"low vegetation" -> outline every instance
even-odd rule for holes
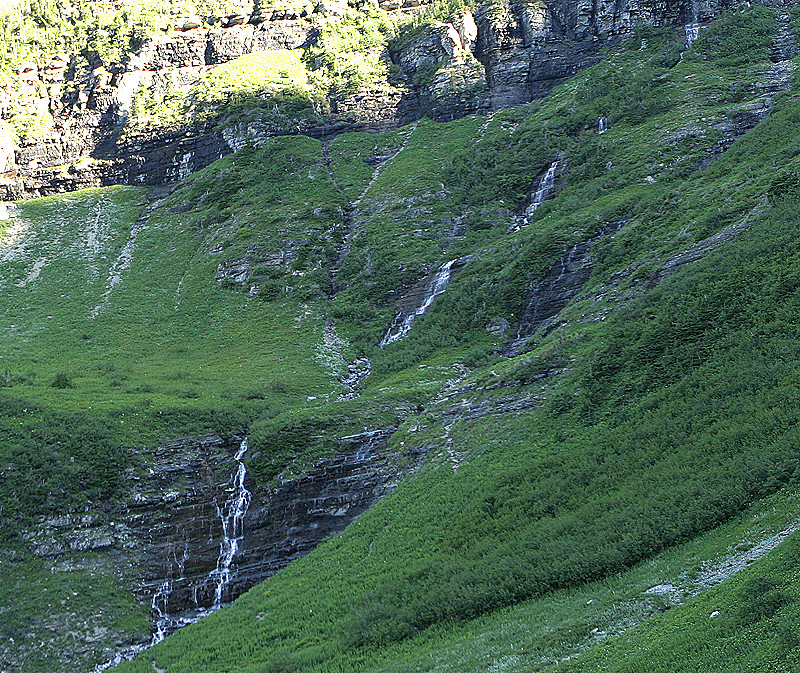
[[[4,259],[0,316],[11,346],[0,358],[1,468],[14,487],[0,494],[4,533],[10,541],[35,518],[66,509],[114,509],[126,471],[144,470],[139,448],[178,434],[211,431],[228,436],[249,426],[254,453],[247,466],[261,485],[339,448],[338,437],[376,427],[397,428],[389,444],[398,461],[427,454],[427,464],[345,531],[213,616],[174,635],[119,671],[308,672],[535,670],[587,649],[600,629],[666,612],[642,627],[559,665],[561,670],[792,670],[797,660],[795,539],[732,581],[678,606],[641,594],[652,585],[702,576],[702,559],[725,557],[743,539],[753,543],[794,523],[800,466],[797,387],[800,246],[795,228],[800,210],[800,100],[794,87],[770,96],[770,116],[751,128],[740,120],[766,102],[762,86],[775,19],[772,10],[756,7],[728,15],[686,50],[670,30],[642,29],[603,62],[571,79],[543,100],[498,113],[490,122],[473,116],[440,125],[429,120],[382,135],[343,134],[326,147],[306,136],[282,136],[227,157],[192,176],[156,207],[142,188],[98,190],[22,204],[23,231],[11,243],[31,252]],[[507,348],[534,289],[570,245],[592,238],[591,276],[558,319]],[[464,265],[406,338],[381,348],[378,344],[407,289],[452,258]],[[313,62],[273,62],[259,77],[302,80],[306,67],[327,72],[328,83],[345,91],[360,75],[318,53]],[[513,229],[535,183],[556,158],[566,165],[556,197],[541,206],[526,227]],[[320,44],[377,47],[392,31],[353,20]],[[338,401],[347,361],[362,355],[373,363],[357,399]],[[137,221],[142,222],[130,264],[113,284],[115,264]],[[667,260],[705,241],[702,259],[659,273]],[[228,80],[196,85],[210,107],[220,105]],[[238,63],[229,80],[260,98],[260,83],[243,84]],[[726,230],[726,242],[716,247],[705,239]]]
[[[252,12],[252,2],[243,3],[229,0],[172,0],[165,2],[150,0],[102,0],[98,2],[58,0],[8,0],[0,9],[0,81],[7,79],[13,69],[29,58],[37,59],[44,53],[76,53],[94,65],[119,62],[124,55],[139,48],[148,37],[172,30],[175,14],[183,13],[219,16],[244,10]]]

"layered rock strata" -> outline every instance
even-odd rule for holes
[[[154,620],[166,614],[174,626],[203,615],[215,604],[215,575],[224,534],[221,514],[232,487],[236,464],[233,457],[239,442],[225,442],[214,436],[165,443],[149,455],[150,465],[144,477],[129,472],[129,491],[124,505],[112,517],[95,514],[67,514],[45,520],[25,536],[32,552],[56,564],[79,553],[81,558],[70,563],[99,565],[95,557],[106,559],[127,581],[131,590],[147,605],[154,605]],[[402,469],[385,448],[394,428],[381,428],[338,439],[339,450],[335,455],[318,460],[297,476],[279,478],[270,486],[258,485],[247,475],[243,483],[252,496],[241,522],[241,535],[221,601],[228,602],[317,546],[322,540],[344,529],[352,520],[393,489],[405,472],[416,468],[413,460]],[[116,653],[109,649],[108,660]]]
[[[121,135],[136,91],[144,87],[155,95],[171,86],[188,86],[212,67],[252,52],[303,47],[315,41],[317,20],[308,14],[264,10],[253,16],[222,17],[212,28],[203,28],[198,17],[181,17],[171,35],[150,41],[124,63],[81,70],[75,56],[56,54],[44,63],[22,65],[13,88],[0,95],[0,116],[10,114],[9,101],[52,118],[51,130],[43,136],[15,147],[9,135],[0,136],[0,199],[17,199],[110,184],[163,184],[177,180],[250,142],[256,144],[271,136],[298,133],[324,138],[350,130],[385,131],[427,115],[444,122],[472,113],[486,113],[546,95],[553,87],[601,59],[604,47],[627,36],[638,25],[702,26],[716,16],[722,4],[717,0],[634,0],[594,2],[559,0],[550,3],[536,2],[485,3],[431,26],[382,54],[396,85],[329,100],[330,114],[316,114],[308,118],[254,117],[225,130],[213,125]],[[319,3],[315,15],[332,21],[346,10],[344,3]],[[424,3],[414,0],[399,3],[389,0],[382,5],[387,11],[414,12]],[[788,37],[775,47],[775,59],[794,52],[796,48]]]

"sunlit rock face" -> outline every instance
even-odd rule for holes
[[[252,16],[225,17],[210,28],[200,27],[194,17],[179,17],[172,34],[149,41],[122,63],[79,70],[70,55],[55,54],[44,64],[27,63],[19,69],[15,91],[28,108],[40,109],[52,118],[51,128],[37,139],[9,149],[7,139],[0,137],[0,199],[11,200],[111,184],[163,184],[177,181],[247,143],[257,144],[272,136],[299,132],[321,138],[352,130],[385,131],[427,115],[442,122],[474,113],[484,114],[546,95],[553,87],[601,59],[601,48],[610,41],[622,40],[638,25],[673,26],[686,32],[687,41],[696,38],[703,26],[716,16],[723,4],[715,0],[639,0],[615,1],[561,0],[547,4],[539,2],[486,3],[433,25],[394,51],[385,50],[382,58],[403,77],[393,85],[330,99],[330,114],[274,122],[257,119],[224,130],[213,124],[197,128],[160,129],[120,135],[137,90],[143,86],[155,94],[170,86],[187,87],[214,66],[253,52],[303,47],[316,39],[316,30],[308,16],[290,12],[262,12]],[[331,21],[345,10],[336,3],[319,7]]]

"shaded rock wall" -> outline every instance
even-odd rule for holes
[[[527,339],[543,326],[552,327],[551,322],[571,300],[577,296],[591,277],[592,267],[591,248],[601,237],[616,234],[628,221],[617,221],[606,224],[597,235],[574,244],[565,250],[564,254],[550,266],[542,280],[538,282],[526,299],[515,336],[508,345],[506,352],[513,355],[524,352]]]
[[[120,139],[120,132],[131,107],[135,90],[144,85],[154,92],[165,90],[173,82],[185,87],[216,65],[252,52],[304,46],[315,39],[315,26],[308,14],[270,11],[249,17],[227,17],[211,29],[196,27],[199,22],[183,18],[171,35],[148,42],[123,64],[83,71],[71,56],[57,53],[44,65],[28,64],[21,67],[13,96],[28,109],[52,115],[52,131],[44,138],[10,149],[7,138],[0,138],[0,199],[17,199],[110,184],[162,184],[175,181],[249,142],[259,142],[277,134],[300,133],[325,138],[350,130],[384,131],[428,115],[441,122],[472,113],[484,113],[544,96],[556,85],[600,60],[602,47],[625,36],[638,24],[675,25],[712,20],[726,2],[719,0],[557,0],[550,3],[536,2],[484,3],[473,13],[463,12],[429,28],[385,57],[398,67],[406,81],[396,88],[368,91],[330,101],[331,114],[310,119],[255,119],[223,133],[218,126],[145,133]],[[317,6],[319,16],[335,16],[345,11],[343,3],[323,3]],[[412,0],[384,8],[412,11],[424,1]],[[792,54],[795,47],[787,42],[778,51]],[[0,95],[0,115],[9,114]]]
[[[123,125],[130,112],[135,92],[145,86],[154,94],[165,91],[171,86],[188,86],[215,66],[246,54],[274,49],[293,49],[309,43],[317,32],[310,21],[294,14],[280,15],[273,13],[266,17],[250,17],[252,22],[208,29],[194,28],[151,40],[123,63],[84,70],[74,56],[57,54],[41,67],[31,63],[22,66],[16,80],[6,94],[24,108],[36,111],[53,120],[50,129],[43,137],[8,150],[6,139],[0,138],[0,197],[6,200],[47,195],[87,187],[114,184],[162,184],[175,181],[233,151],[215,127],[147,132],[121,138]],[[7,118],[12,111],[0,101],[0,115]]]
[[[33,552],[56,563],[64,554],[86,553],[85,563],[92,563],[92,552],[111,558],[141,601],[148,605],[167,579],[172,585],[162,604],[175,622],[191,618],[212,606],[215,584],[208,575],[216,569],[223,535],[220,511],[228,496],[235,467],[233,457],[239,442],[227,443],[214,436],[165,443],[148,455],[151,462],[146,476],[128,475],[130,486],[125,505],[113,515],[69,514],[48,519],[27,534],[25,540]],[[299,476],[280,478],[273,486],[258,486],[248,477],[244,484],[253,496],[243,521],[243,537],[233,561],[231,580],[222,597],[226,603],[299,557],[304,556],[326,538],[344,529],[352,520],[393,489],[405,472],[415,469],[415,463],[402,468],[385,449],[394,428],[384,428],[338,439],[340,452],[316,462]]]

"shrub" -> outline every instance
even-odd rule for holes
[[[71,388],[75,387],[73,382],[69,374],[62,372],[57,373],[54,379],[51,384],[51,387],[62,389]]]
[[[794,600],[791,596],[779,591],[774,581],[767,577],[755,577],[748,580],[739,593],[739,606],[737,616],[740,622],[745,625],[753,624],[761,620],[771,618],[780,608]]]

